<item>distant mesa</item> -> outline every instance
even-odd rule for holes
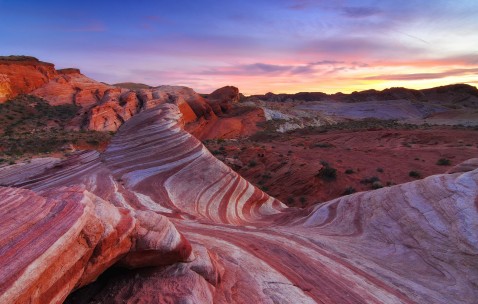
[[[253,95],[248,97],[248,99],[252,99],[276,102],[307,101],[326,101],[349,102],[378,101],[405,99],[413,101],[424,101],[433,100],[437,95],[464,94],[469,94],[474,96],[478,96],[478,89],[473,86],[465,84],[454,84],[428,89],[417,90],[400,87],[394,88],[390,88],[380,91],[372,89],[361,91],[355,91],[349,94],[340,93],[330,94],[319,92],[301,92],[293,94],[284,94],[286,93],[277,94],[269,92],[269,93],[262,95]]]

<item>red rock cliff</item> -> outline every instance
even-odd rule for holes
[[[23,94],[28,93],[42,86],[54,78],[57,74],[53,64],[42,62],[37,59],[37,58],[25,56],[0,56],[0,103],[4,102],[10,98],[14,97],[19,94]]]

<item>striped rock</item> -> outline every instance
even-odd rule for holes
[[[92,282],[104,271],[118,261],[124,266],[133,268],[137,267],[167,265],[175,262],[188,260],[191,250],[190,245],[174,227],[168,219],[155,213],[147,211],[132,211],[116,207],[89,192],[77,187],[62,188],[49,190],[40,195],[24,189],[0,187],[0,206],[2,217],[0,227],[0,303],[61,303],[71,291]]]
[[[119,210],[128,210],[135,220],[141,222],[156,215],[161,216],[158,221],[163,223],[169,218],[165,229],[177,229],[192,244],[192,253],[187,263],[174,263],[178,255],[189,250],[181,246],[165,259],[169,265],[165,267],[133,270],[110,277],[92,296],[80,289],[74,296],[96,303],[140,302],[231,303],[473,303],[478,296],[478,203],[478,170],[471,168],[465,172],[433,176],[419,181],[343,197],[307,210],[289,208],[256,188],[210,154],[198,140],[183,130],[180,112],[174,104],[164,104],[134,116],[122,126],[105,152],[81,152],[37,175],[26,174],[23,180],[15,179],[10,186],[29,188],[38,195],[58,199],[64,189],[83,187],[100,202],[107,202]],[[162,231],[143,224],[143,230],[137,229],[136,238],[143,240],[127,250],[117,263],[132,267],[155,263],[149,259],[148,245],[161,248]],[[71,286],[70,291],[97,276],[99,266],[78,285]]]

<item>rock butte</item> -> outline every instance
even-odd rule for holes
[[[8,166],[2,174],[8,177],[7,187],[1,188],[0,204],[5,218],[1,225],[0,262],[2,266],[0,278],[1,302],[61,303],[70,292],[95,280],[101,272],[115,263],[134,269],[109,278],[103,287],[90,294],[82,288],[75,294],[86,302],[117,303],[123,302],[238,303],[472,303],[478,298],[478,172],[476,159],[454,169],[452,174],[435,175],[419,181],[346,196],[306,210],[285,207],[282,203],[259,190],[211,155],[199,141],[183,129],[184,119],[177,104],[165,103],[143,111],[126,122],[103,153],[82,151],[59,163],[46,162],[23,168],[22,178],[13,178]],[[190,106],[195,115],[203,108]]]
[[[192,128],[206,137],[209,133],[201,130],[206,127],[216,129],[217,115],[222,115],[231,109],[232,104],[238,102],[240,97],[238,88],[232,87],[225,87],[214,92],[210,100],[204,98],[190,88],[178,86],[169,86],[149,87],[145,85],[123,84],[116,86],[108,85],[94,80],[82,74],[79,69],[72,68],[56,70],[53,64],[42,62],[33,57],[25,56],[0,56],[0,103],[21,94],[30,94],[46,100],[51,105],[73,104],[81,108],[76,118],[72,120],[68,128],[76,130],[83,129],[101,131],[115,131],[126,121],[138,113],[164,103],[172,103],[178,106],[186,123],[197,122]],[[243,127],[245,120],[235,119],[228,123],[221,123],[222,132],[212,132],[213,137],[219,134],[248,135],[257,129]],[[262,116],[259,120],[265,120]],[[241,133],[244,128],[245,134]]]

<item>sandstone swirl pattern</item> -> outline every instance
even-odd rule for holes
[[[0,276],[1,293],[13,302],[47,299],[51,302],[61,302],[68,292],[92,281],[104,270],[115,262],[131,268],[146,266],[161,266],[140,269],[114,277],[90,300],[104,303],[121,302],[262,303],[473,303],[478,297],[478,170],[429,177],[420,181],[343,197],[309,210],[286,209],[283,204],[257,189],[210,154],[198,140],[183,130],[180,112],[174,104],[164,104],[132,117],[120,130],[104,153],[84,152],[42,170],[37,175],[22,171],[23,180],[10,177],[8,186],[31,189],[2,188],[1,207],[20,226],[5,224],[1,230],[0,262],[3,267],[12,261],[11,253],[23,258],[9,268],[10,276]],[[25,293],[15,287],[29,268],[38,276],[40,272],[35,265],[41,264],[52,272],[59,265],[38,262],[48,253],[60,257],[73,248],[64,241],[64,235],[81,236],[77,232],[96,226],[111,227],[95,234],[97,240],[82,247],[85,252],[93,250],[92,254],[79,254],[75,266],[64,266],[64,280],[52,278],[50,283],[35,283],[36,292]],[[29,222],[38,223],[45,241],[29,246],[15,239],[29,234]],[[61,228],[50,234],[51,227],[41,214],[59,214],[55,219]],[[26,204],[22,197],[28,197],[35,216],[22,212]],[[66,209],[74,211],[50,211],[55,208]]]

